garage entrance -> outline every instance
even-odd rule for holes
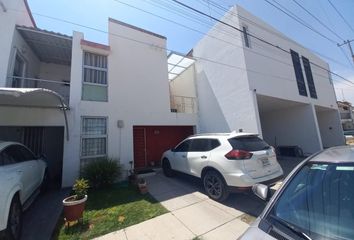
[[[160,159],[164,151],[165,151],[177,145],[181,141],[194,133],[194,126],[133,126],[134,158],[134,168],[137,170],[160,165]]]
[[[301,148],[304,154],[308,155],[321,150],[321,146],[316,124],[315,114],[311,105],[293,101],[281,99],[257,94],[257,101],[263,138],[270,144],[275,147],[281,146],[282,147],[293,147],[297,146]]]
[[[22,143],[34,152],[34,154],[38,156],[42,154],[47,158],[48,170],[49,184],[49,188],[54,189],[61,189],[62,177],[63,154],[64,136],[64,127],[37,127],[11,126],[0,126],[0,141],[13,141]]]

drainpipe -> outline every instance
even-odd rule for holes
[[[0,0],[0,6],[3,12],[7,12],[7,10],[3,2]]]

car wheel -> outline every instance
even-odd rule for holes
[[[210,198],[217,201],[222,201],[226,200],[229,194],[229,192],[227,188],[227,186],[223,178],[218,172],[214,171],[210,171],[206,172],[203,178],[203,182],[205,190]]]
[[[168,159],[164,159],[162,165],[163,172],[166,177],[172,177],[174,176],[174,172],[171,167],[170,163]]]
[[[15,195],[13,199],[12,200],[9,213],[7,227],[7,231],[9,238],[15,240],[19,240],[21,236],[22,228],[22,208],[18,195]]]

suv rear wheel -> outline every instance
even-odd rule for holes
[[[162,166],[163,172],[166,177],[173,177],[175,173],[172,169],[170,164],[169,160],[165,158],[164,160],[163,158]]]
[[[7,235],[8,233],[10,239],[15,240],[19,240],[21,236],[22,226],[22,209],[20,201],[18,195],[15,195],[13,199],[12,200],[9,213],[7,227]]]
[[[203,182],[205,190],[210,198],[214,200],[222,202],[222,201],[226,200],[229,195],[229,190],[228,192],[227,186],[222,176],[217,172],[213,170],[208,170],[203,177]]]

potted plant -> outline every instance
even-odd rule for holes
[[[146,194],[148,191],[146,180],[144,178],[140,178],[138,181],[138,187],[141,194]]]
[[[63,200],[64,210],[64,217],[66,222],[70,222],[82,219],[83,213],[87,199],[87,191],[89,187],[88,182],[87,180],[83,179],[77,179],[74,184],[73,187],[74,195],[68,197]]]

